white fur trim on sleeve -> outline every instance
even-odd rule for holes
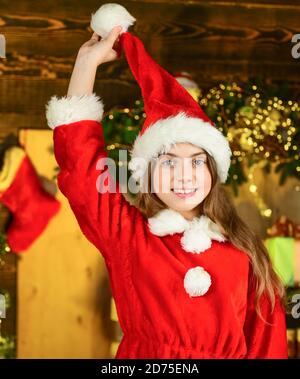
[[[101,121],[103,116],[104,110],[104,105],[100,97],[94,93],[89,95],[83,95],[65,96],[58,98],[57,96],[53,95],[46,105],[46,115],[48,126],[52,129],[58,126],[63,124],[67,124],[78,121],[85,120],[90,120]]]

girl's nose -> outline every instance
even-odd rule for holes
[[[178,182],[180,182],[180,183],[182,186],[191,184],[193,181],[193,169],[190,163],[188,162],[183,162],[178,169],[178,171],[176,174]]]
[[[184,178],[180,178],[177,182],[184,188],[192,184],[193,182],[192,178],[189,178],[185,176]]]

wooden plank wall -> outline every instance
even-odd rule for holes
[[[291,57],[291,39],[293,34],[300,33],[300,0],[199,1],[167,0],[148,0],[144,1],[120,1],[138,20],[130,30],[141,38],[150,54],[171,73],[180,70],[189,71],[203,88],[223,80],[246,80],[251,76],[261,76],[273,81],[288,81],[294,88],[299,88],[300,81],[299,70],[299,61]],[[45,112],[45,104],[52,94],[62,95],[66,93],[72,68],[79,46],[92,36],[89,26],[90,14],[106,1],[86,0],[62,0],[37,2],[30,0],[0,0],[0,33],[5,35],[6,39],[7,58],[0,60],[0,144],[10,135],[12,139],[20,128],[46,128]],[[114,105],[129,106],[141,93],[129,69],[125,58],[115,62],[105,64],[98,70],[95,91],[102,96],[107,110]],[[15,256],[6,257],[7,263],[1,270],[0,287],[7,287],[12,294],[13,304],[15,297]],[[10,312],[6,325],[7,332],[15,331],[15,319],[14,312]],[[7,217],[7,212],[1,207],[0,219],[2,226]]]

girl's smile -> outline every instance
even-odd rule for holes
[[[188,189],[184,189],[172,188],[171,190],[174,194],[176,196],[183,199],[188,198],[194,196],[198,188]]]

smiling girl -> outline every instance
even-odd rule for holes
[[[83,233],[100,251],[105,260],[121,327],[124,334],[115,358],[287,358],[287,346],[284,301],[284,287],[274,271],[263,243],[240,218],[221,184],[226,181],[230,164],[231,151],[227,140],[209,119],[199,105],[175,79],[152,59],[139,39],[126,30],[136,20],[119,4],[104,4],[92,17],[91,27],[95,31],[90,40],[80,47],[71,77],[67,96],[59,98],[53,96],[47,105],[47,119],[49,127],[54,129],[54,153],[60,168],[57,185],[68,200]],[[100,191],[97,185],[99,176],[106,176],[112,184],[114,179],[102,164],[107,157],[101,122],[103,115],[103,102],[93,91],[97,67],[119,58],[121,50],[125,52],[128,63],[142,90],[146,119],[132,147],[129,168],[140,189],[134,206],[125,199],[117,182],[115,191]]]

